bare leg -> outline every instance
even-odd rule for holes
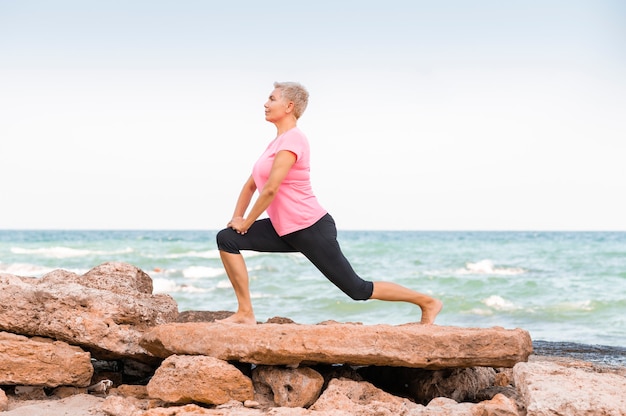
[[[390,301],[402,301],[412,303],[420,307],[422,313],[421,324],[433,324],[436,317],[443,307],[443,303],[437,299],[433,298],[429,296],[412,290],[397,284],[389,282],[374,282],[374,288],[373,293],[370,299]]]
[[[238,303],[238,309],[235,314],[217,322],[245,324],[256,324],[256,320],[254,314],[250,296],[248,274],[244,258],[241,254],[236,254],[220,251],[220,256],[227,274],[235,292]]]

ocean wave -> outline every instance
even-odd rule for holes
[[[216,249],[201,251],[193,250],[179,253],[163,254],[156,255],[154,254],[147,254],[143,256],[149,258],[168,259],[177,259],[192,258],[215,259],[219,259],[220,257],[219,250]],[[262,253],[249,251],[245,251],[241,253],[245,258],[249,258],[261,255]]]
[[[201,293],[210,291],[213,289],[207,289],[196,287],[192,285],[184,284],[178,284],[174,281],[167,279],[157,278],[153,280],[153,293],[165,293],[165,294],[182,292],[187,293]]]
[[[580,300],[582,301],[570,302],[563,302],[550,306],[546,309],[550,312],[554,313],[583,311],[584,312],[592,311],[596,309],[593,302],[590,300]]]
[[[197,251],[194,250],[185,252],[168,254],[155,256],[156,255],[147,255],[146,257],[154,258],[155,257],[167,259],[178,259],[191,257],[209,259],[216,259],[220,257],[218,249],[213,249],[215,250]]]
[[[92,255],[97,255],[104,256],[111,255],[128,254],[134,251],[132,248],[128,247],[122,250],[106,251],[82,249],[77,249],[69,247],[55,246],[56,247],[36,248],[32,249],[28,248],[14,247],[10,249],[11,253],[21,255],[35,255],[50,258],[62,259],[76,257],[84,257]]]
[[[491,316],[498,312],[511,312],[525,309],[504,298],[498,295],[492,295],[480,301],[487,307],[485,308],[473,308],[465,313],[482,316]]]
[[[14,263],[10,264],[0,264],[0,272],[14,275],[19,276],[28,276],[39,277],[54,270],[53,268],[38,266],[30,264],[20,263]]]
[[[4,273],[11,274],[16,276],[37,277],[41,277],[46,274],[58,269],[58,267],[53,268],[51,267],[42,266],[24,263],[16,263],[4,264],[0,263],[0,273]],[[71,269],[73,270],[67,270],[80,275],[81,275],[87,272],[87,270]]]
[[[217,281],[216,288],[223,289],[232,288],[232,285],[228,279],[224,280]]]
[[[203,266],[191,266],[183,269],[182,273],[185,278],[190,278],[194,279],[203,278],[211,278],[219,276],[224,274],[225,272],[223,268],[215,268]]]
[[[475,263],[470,262],[466,263],[465,268],[457,271],[458,274],[480,274],[503,275],[517,275],[525,273],[525,270],[521,268],[499,267],[495,267],[493,261],[486,259],[488,260],[482,260]]]
[[[509,311],[521,309],[521,308],[517,306],[512,302],[505,299],[498,295],[492,295],[482,301],[485,305],[495,310],[504,311]]]

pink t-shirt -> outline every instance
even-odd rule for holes
[[[282,236],[309,227],[323,217],[327,212],[318,202],[313,192],[310,180],[310,150],[308,141],[305,135],[297,127],[289,130],[272,141],[253,167],[252,175],[258,190],[262,190],[269,177],[275,156],[280,150],[287,150],[296,155],[296,161],[283,181],[274,199],[266,211],[277,233]]]

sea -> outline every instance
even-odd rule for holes
[[[392,281],[443,300],[444,308],[437,319],[436,324],[468,327],[487,327],[522,328],[529,331],[533,340],[626,347],[626,232],[547,232],[357,231],[339,230],[338,240],[346,256],[363,279]],[[237,308],[235,296],[221,263],[215,241],[217,230],[93,230],[89,231],[31,230],[0,230],[0,272],[21,276],[41,277],[58,268],[81,274],[104,262],[127,262],[140,268],[153,278],[154,293],[170,294],[176,301],[180,310],[233,311]],[[264,321],[273,317],[286,317],[304,325],[328,321],[399,325],[420,320],[420,309],[405,303],[374,301],[353,301],[335,287],[301,255],[296,253],[275,254],[244,252],[250,278],[251,292],[257,320]]]

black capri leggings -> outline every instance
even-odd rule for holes
[[[240,250],[250,250],[260,252],[300,252],[308,258],[329,280],[350,297],[355,300],[366,300],[371,298],[373,291],[373,283],[359,277],[343,254],[337,241],[337,232],[334,220],[330,214],[327,214],[310,227],[283,236],[279,236],[268,218],[255,221],[246,234],[240,234],[229,228],[221,230],[216,237],[219,250],[239,255]]]

